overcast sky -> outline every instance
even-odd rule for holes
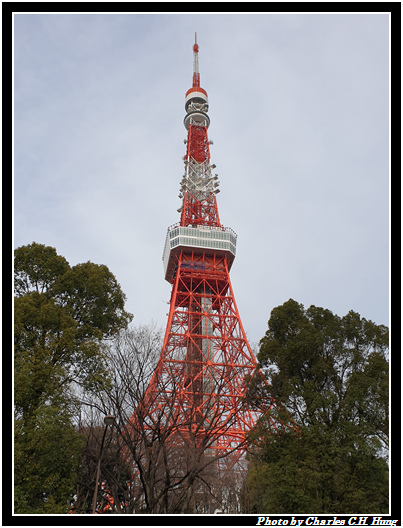
[[[73,265],[88,261],[107,265],[120,283],[136,324],[153,322],[165,328],[171,287],[163,278],[162,255],[167,227],[179,221],[179,183],[183,175],[185,94],[192,84],[192,50],[195,30],[198,34],[201,85],[209,95],[211,156],[221,183],[218,204],[221,223],[238,233],[237,255],[230,275],[242,322],[252,345],[264,336],[271,310],[291,298],[306,306],[322,306],[341,316],[352,310],[378,324],[389,324],[389,22],[388,14],[15,14],[14,23],[14,247],[36,242],[54,247]]]

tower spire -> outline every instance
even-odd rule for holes
[[[209,144],[207,130],[210,124],[210,119],[207,112],[209,108],[207,92],[200,85],[200,77],[198,67],[198,58],[199,48],[197,42],[197,34],[195,34],[195,42],[193,46],[193,85],[185,94],[185,107],[186,115],[184,119],[184,125],[188,133],[186,154],[184,158],[185,166],[185,172],[181,184],[179,197],[183,199],[182,207],[178,210],[181,214],[180,225],[185,227],[202,225],[211,226],[220,226],[217,204],[215,196],[219,191],[218,175],[212,173],[212,169],[216,166],[211,164]]]
[[[195,42],[193,48],[193,87],[199,87],[200,85],[200,81],[199,64],[198,57],[199,47],[197,43],[197,34],[195,31]]]

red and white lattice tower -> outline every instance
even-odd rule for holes
[[[210,455],[219,457],[234,450],[235,456],[230,456],[231,466],[243,459],[246,434],[256,422],[257,413],[245,406],[243,399],[248,378],[256,371],[256,360],[248,343],[232,290],[229,273],[235,257],[237,237],[233,230],[220,224],[216,196],[219,191],[218,176],[212,172],[215,166],[211,161],[207,130],[210,124],[207,93],[200,85],[198,55],[199,49],[196,38],[193,50],[193,86],[186,92],[184,125],[187,131],[186,153],[183,159],[185,167],[179,196],[182,200],[179,222],[168,228],[163,257],[165,278],[172,286],[169,314],[163,346],[158,364],[147,390],[145,402],[150,422],[164,422],[167,428],[173,425],[178,441],[205,448]]]

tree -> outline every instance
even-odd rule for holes
[[[85,513],[90,511],[94,486],[95,467],[98,460],[103,428],[102,417],[107,414],[113,414],[116,422],[108,434],[102,459],[100,479],[104,490],[99,492],[97,511],[109,506],[111,511],[119,513],[136,513],[142,509],[142,494],[137,485],[133,485],[135,469],[122,434],[127,432],[127,426],[135,408],[146,391],[149,381],[158,359],[162,343],[160,331],[151,326],[140,326],[119,331],[104,345],[107,369],[112,373],[111,384],[98,393],[95,399],[91,393],[84,401],[86,414],[81,422],[80,432],[87,439],[80,472],[78,477],[76,498],[73,513]]]
[[[98,391],[109,383],[102,343],[128,324],[132,316],[124,310],[125,296],[115,278],[106,266],[89,262],[71,267],[64,257],[58,255],[55,249],[36,243],[18,248],[15,252],[14,354],[15,454],[15,510],[20,513],[40,513],[45,510],[65,511],[72,490],[73,472],[83,446],[82,439],[74,429],[73,418],[77,413],[79,402],[74,395],[74,386],[87,391]]]
[[[84,439],[75,429],[72,425],[72,415],[57,408],[49,405],[38,408],[28,422],[24,423],[17,419],[15,423],[14,468],[15,479],[14,500],[16,513],[67,513],[72,493],[75,487],[77,466],[79,461],[79,456],[85,445]]]
[[[388,466],[387,462],[388,426],[388,345],[389,339],[387,327],[370,322],[351,310],[345,317],[339,317],[328,310],[313,306],[305,310],[303,306],[291,299],[271,312],[267,333],[260,342],[258,361],[267,374],[271,392],[278,404],[285,407],[299,427],[300,433],[296,435],[284,430],[275,437],[266,438],[263,423],[252,434],[253,454],[247,484],[244,489],[244,510],[254,512],[281,513],[388,513]]]
[[[218,465],[232,453],[214,455],[214,444],[217,439],[214,426],[220,419],[220,411],[215,412],[214,398],[225,389],[224,381],[216,386],[214,393],[203,395],[210,402],[205,407],[206,416],[201,420],[195,419],[196,409],[186,402],[187,419],[177,413],[181,394],[177,386],[178,372],[165,378],[166,390],[157,396],[146,393],[157,365],[162,347],[162,332],[151,327],[140,327],[121,331],[108,344],[109,369],[113,372],[113,384],[101,392],[97,404],[93,399],[87,403],[95,406],[104,414],[113,414],[115,418],[113,438],[103,459],[100,480],[108,491],[99,495],[99,509],[109,500],[113,510],[122,513],[210,513],[225,502],[228,511],[236,509],[237,497],[233,497],[234,480],[224,482],[218,471]],[[75,508],[77,513],[86,511],[90,497],[87,492],[93,477],[92,458],[90,452],[87,458],[88,470],[81,477]],[[154,405],[150,398],[158,398],[158,406]],[[230,419],[226,427],[231,427],[232,423]],[[226,432],[223,425],[222,434]]]
[[[76,480],[76,491],[73,504],[70,512],[76,514],[91,513],[94,490],[97,487],[97,512],[106,513],[125,513],[128,488],[132,477],[132,467],[125,458],[122,449],[122,441],[114,424],[105,431],[103,420],[106,412],[100,412],[91,402],[91,406],[83,406],[78,431],[85,444],[81,454],[81,459]],[[101,459],[99,483],[95,481],[101,449],[102,440],[105,435]]]

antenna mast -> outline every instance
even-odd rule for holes
[[[198,56],[199,48],[197,42],[197,34],[195,31],[195,43],[193,47],[193,87],[200,87],[200,80],[199,65]]]

